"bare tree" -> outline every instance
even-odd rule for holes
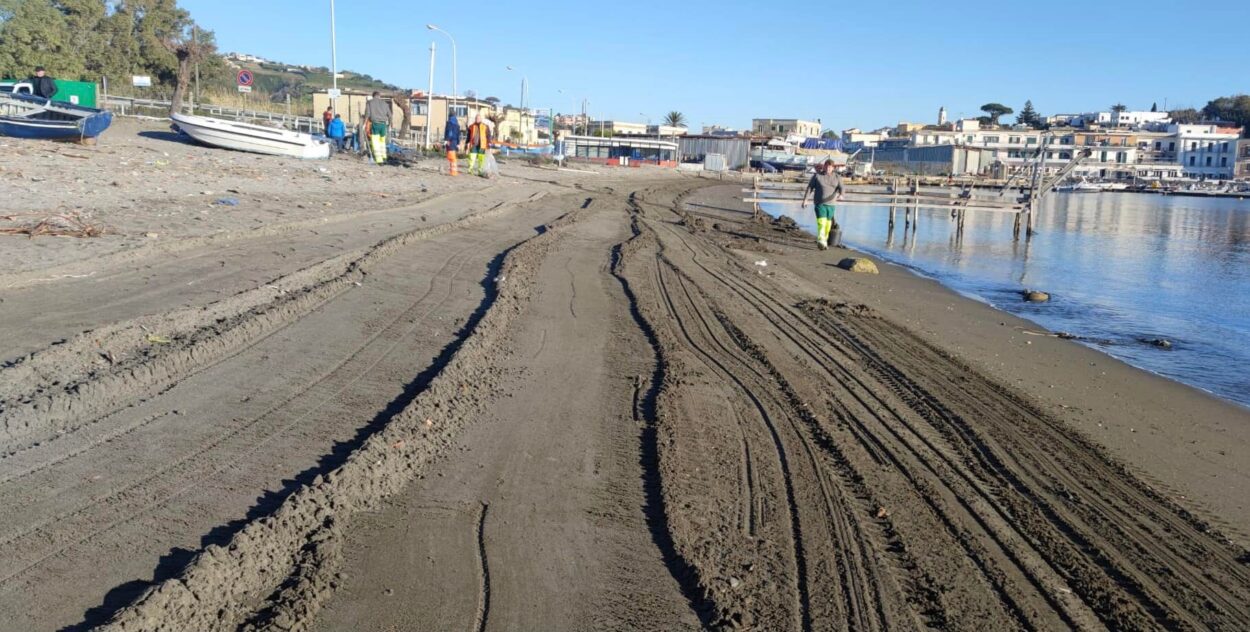
[[[170,114],[178,113],[181,109],[182,102],[191,76],[194,64],[215,52],[215,45],[210,42],[204,42],[193,31],[179,31],[176,35],[161,40],[161,45],[177,58],[177,79],[175,89],[171,99]]]
[[[399,138],[407,138],[411,128],[412,114],[411,101],[408,92],[402,91],[393,96],[393,101],[402,111],[401,124],[398,134]],[[427,114],[427,126],[432,124]]]

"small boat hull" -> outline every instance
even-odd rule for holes
[[[53,140],[73,140],[94,139],[108,129],[112,121],[112,113],[102,110],[63,103],[26,95],[0,94],[0,135],[19,138]]]
[[[169,116],[177,128],[199,142],[216,147],[261,154],[291,157],[303,159],[324,159],[330,156],[330,146],[328,142],[315,138],[309,134],[212,118],[177,113]]]

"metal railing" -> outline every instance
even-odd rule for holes
[[[199,103],[193,106],[187,105],[183,107],[191,113],[250,123],[265,123],[296,131],[317,134],[324,133],[322,121],[318,118],[255,110],[246,110],[216,105]],[[171,101],[109,96],[102,107],[122,116],[146,116],[165,117],[171,106]]]

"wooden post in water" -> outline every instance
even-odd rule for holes
[[[919,191],[920,179],[918,175],[913,182],[911,189],[911,193],[913,197],[913,216],[912,231],[915,232],[918,227],[919,215]]]

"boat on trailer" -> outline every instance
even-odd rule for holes
[[[41,97],[11,92],[0,92],[0,135],[13,137],[33,139],[82,141],[96,138],[110,126],[113,115],[107,111],[48,99]]]
[[[169,116],[177,129],[200,142],[212,146],[255,153],[309,159],[319,159],[328,158],[330,154],[330,142],[305,133],[202,116],[174,113]]]

